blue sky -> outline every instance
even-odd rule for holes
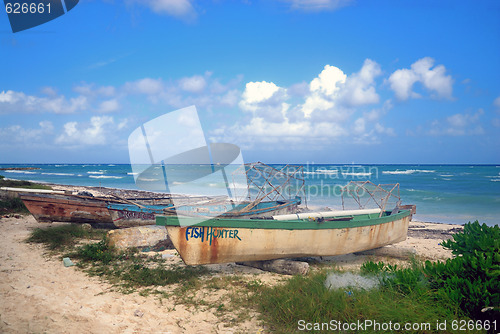
[[[138,126],[167,112],[192,105],[196,105],[207,141],[232,143],[241,146],[245,161],[304,163],[500,163],[500,3],[496,1],[391,1],[307,0],[231,1],[158,0],[82,1],[73,10],[55,20],[22,32],[12,34],[6,12],[0,14],[0,163],[93,163],[98,162],[129,163],[127,138]]]

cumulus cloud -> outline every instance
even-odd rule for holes
[[[376,92],[375,87],[375,78],[379,76],[382,72],[379,64],[369,59],[366,59],[360,71],[350,76],[346,79],[345,86],[343,90],[343,98],[344,102],[351,106],[357,106],[369,104],[375,104],[379,102],[379,96]]]
[[[430,92],[433,97],[451,99],[452,97],[452,90],[453,80],[451,75],[446,75],[446,68],[442,65],[438,65],[434,67],[434,58],[427,57],[419,60],[412,64],[410,69],[401,69],[397,70],[389,77],[388,82],[391,88],[395,93],[397,98],[401,100],[406,100],[410,98],[417,98],[421,95],[413,91],[413,87],[415,83],[419,82],[426,90]]]
[[[106,145],[108,137],[114,133],[112,132],[116,129],[113,117],[107,116],[95,116],[91,118],[89,123],[69,122],[65,123],[63,127],[63,133],[55,139],[56,144],[73,145]]]
[[[272,82],[260,81],[262,82],[250,82],[246,84],[239,106],[243,111],[251,112],[254,118],[264,117],[267,121],[276,122],[284,121],[286,116],[286,112],[290,105],[284,102],[287,98],[287,94],[286,89],[278,86]]]
[[[259,143],[273,142],[282,144],[287,143],[297,145],[310,145],[312,141],[319,143],[326,143],[337,140],[348,133],[353,133],[360,138],[364,138],[362,142],[368,143],[376,139],[378,135],[395,135],[394,129],[383,126],[379,121],[380,117],[392,107],[392,103],[387,100],[381,108],[365,112],[353,120],[351,116],[356,112],[355,107],[366,106],[379,103],[380,98],[375,89],[375,79],[382,73],[379,65],[368,58],[359,71],[348,76],[340,68],[327,64],[318,75],[307,84],[302,83],[285,88],[271,82],[264,81],[247,83],[239,104],[240,108],[248,113],[247,121],[243,123],[237,123],[230,127],[221,127],[212,133],[214,140],[236,142],[246,147]]]
[[[297,10],[316,12],[321,11],[332,11],[344,7],[354,2],[351,0],[280,0],[283,2],[289,3],[292,9]]]
[[[28,95],[23,92],[18,92],[10,90],[0,92],[0,113],[26,113],[47,112],[61,114],[73,113],[77,111],[86,109],[88,106],[88,102],[86,97],[81,95],[76,97],[67,99],[64,95],[54,95],[47,97],[41,97],[32,95]]]
[[[310,91],[310,95],[306,97],[305,103],[302,106],[303,113],[306,118],[310,117],[313,112],[317,110],[322,111],[332,109],[335,105],[335,101],[339,96],[339,92],[347,77],[342,70],[334,66],[326,65],[321,73],[315,78],[311,82],[309,86]]]

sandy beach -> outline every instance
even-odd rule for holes
[[[111,285],[95,277],[91,277],[76,267],[64,267],[61,259],[48,254],[42,246],[37,244],[29,244],[24,241],[34,228],[48,226],[48,224],[38,224],[31,215],[18,217],[0,218],[0,332],[5,333],[171,333],[232,333],[236,332],[253,333],[266,332],[264,326],[259,322],[257,314],[251,315],[249,320],[235,324],[228,319],[221,319],[214,307],[206,307],[202,308],[179,304],[168,298],[160,299],[154,295],[142,296],[137,293],[125,294],[113,290]],[[366,260],[384,261],[390,263],[404,263],[413,254],[423,259],[442,260],[450,257],[451,253],[439,244],[461,228],[461,226],[419,222],[411,222],[407,240],[372,251],[318,259],[322,266],[329,265],[348,270],[357,268]],[[232,264],[207,266],[217,272],[213,275],[238,275],[244,280],[259,280],[264,284],[277,284],[290,276],[266,272],[253,268]],[[206,298],[225,300],[225,294],[231,293],[230,289],[212,295],[207,291],[199,291]],[[182,263],[174,250],[167,250],[171,261]],[[167,292],[174,290],[172,286],[164,288]],[[311,265],[311,270],[315,270],[315,266]]]

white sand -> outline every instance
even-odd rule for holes
[[[161,301],[153,295],[144,298],[136,293],[127,295],[111,290],[111,286],[95,277],[90,277],[75,267],[64,268],[62,261],[46,254],[42,246],[24,243],[32,228],[45,226],[37,223],[31,215],[20,219],[12,218],[0,218],[0,333],[136,333],[205,333],[262,332],[263,328],[256,318],[235,325],[221,320],[214,308],[197,308],[181,305],[174,305],[173,300],[165,299]],[[445,231],[460,226],[436,224],[412,223],[409,235],[421,232],[418,237],[411,237],[399,244],[382,248],[391,250],[380,255],[375,254],[349,255],[327,258],[323,260],[347,268],[358,266],[367,259],[390,261],[399,261],[399,255],[412,248],[417,255],[431,259],[445,259],[451,254],[438,245],[441,230]],[[241,275],[249,280],[259,279],[265,284],[272,284],[284,280],[286,276],[263,272],[257,269],[244,267],[233,264],[212,266],[220,271],[219,275]],[[210,298],[224,300],[224,291],[219,291]],[[170,261],[179,262],[179,258],[174,256]],[[166,251],[174,255],[176,251]]]

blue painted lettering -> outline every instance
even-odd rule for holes
[[[228,238],[236,238],[241,241],[241,239],[238,235],[238,230],[220,228],[208,227],[187,227],[185,234],[186,242],[190,239],[197,239],[201,238],[201,242],[208,241],[211,246],[213,240],[217,238],[221,239]]]

